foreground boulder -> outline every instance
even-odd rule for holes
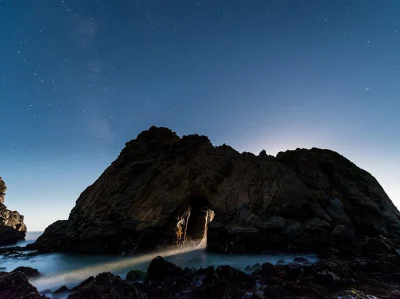
[[[6,273],[0,274],[0,298],[5,299],[46,299],[47,297],[39,294],[36,288],[29,283],[27,277],[21,272],[14,272],[10,273]]]
[[[372,252],[366,250],[365,245],[370,239],[386,240],[387,250],[392,253],[399,244],[400,234],[400,214],[375,178],[336,152],[315,148],[281,152],[276,157],[268,156],[264,151],[257,156],[250,153],[240,153],[225,145],[214,147],[206,136],[192,135],[180,137],[167,128],[152,127],[127,144],[120,155],[95,182],[82,193],[71,212],[68,220],[52,224],[31,248],[43,251],[64,251],[94,253],[128,253],[133,251],[150,249],[158,246],[184,243],[196,245],[207,244],[208,250],[222,252],[259,252],[266,251],[317,252],[324,256],[356,256],[381,254],[385,247],[374,243],[376,250]]]
[[[185,270],[178,266],[158,256],[150,263],[147,273],[144,279],[144,284],[151,289],[163,289],[168,291],[168,293],[159,294],[162,296],[166,296],[171,292],[175,292],[184,288],[188,285],[193,278],[193,274],[190,270],[186,269]]]
[[[74,293],[68,296],[68,299],[113,299],[117,298],[122,299],[144,299],[148,297],[140,291],[134,286],[121,279],[119,276],[116,276],[108,272],[105,272],[98,275],[94,278],[74,290]]]
[[[17,211],[8,210],[4,203],[6,187],[5,183],[0,176],[0,246],[5,245],[9,245],[17,243],[17,241],[25,238],[27,229],[24,223],[24,216],[20,215]]]
[[[127,281],[137,281],[145,279],[146,273],[140,270],[132,270],[127,273],[126,278]]]
[[[26,267],[22,266],[20,267],[18,267],[11,272],[19,272],[23,273],[26,277],[31,278],[36,278],[40,276],[41,275],[39,271],[36,269],[30,267]]]

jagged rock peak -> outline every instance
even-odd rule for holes
[[[168,141],[169,140],[175,140],[173,141],[179,140],[179,136],[176,133],[169,129],[164,127],[160,127],[152,126],[147,130],[143,131],[137,136],[136,140],[147,142],[145,141],[160,140],[164,140]]]
[[[157,127],[153,126],[142,132],[134,139],[126,143],[126,146],[121,153],[123,155],[134,153],[138,154],[139,149],[144,154],[148,154],[152,153],[153,158],[156,151],[161,152],[166,150],[169,154],[179,148],[182,149],[198,149],[206,147],[213,147],[208,137],[196,134],[186,135],[179,137],[176,133],[169,129],[164,127]]]

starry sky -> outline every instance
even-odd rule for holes
[[[375,176],[399,208],[400,204],[400,40],[400,1],[344,0],[327,1],[295,0],[156,1],[112,0],[0,0],[0,174],[9,186],[5,205],[24,214],[29,231],[42,230],[55,220],[67,218],[79,195],[116,158],[126,142],[152,125],[167,126],[181,135],[192,133],[206,134],[216,146],[225,142],[240,151],[259,152],[263,149],[274,156],[278,151],[302,147],[321,147],[336,150]]]

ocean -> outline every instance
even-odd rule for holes
[[[238,255],[209,253],[200,248],[186,248],[181,250],[174,249],[134,256],[81,255],[61,253],[54,253],[30,256],[26,253],[17,257],[0,255],[0,265],[1,271],[11,271],[20,266],[26,266],[38,269],[42,275],[37,279],[31,279],[30,281],[40,292],[50,295],[50,291],[53,291],[64,285],[70,288],[75,286],[90,276],[94,276],[102,272],[108,271],[125,278],[126,274],[131,270],[137,269],[146,271],[149,264],[153,258],[159,255],[171,262],[182,267],[195,268],[224,265],[228,265],[243,270],[247,267],[259,263],[271,262],[275,264],[279,261],[286,263],[292,262],[294,257],[301,256],[307,258],[311,263],[317,260],[316,255],[297,255],[295,256],[283,254],[273,255],[254,255],[248,254]],[[42,232],[29,232],[25,241],[21,241],[16,245],[24,246],[35,241]]]

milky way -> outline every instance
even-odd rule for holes
[[[400,120],[398,116],[400,108],[400,1],[352,1],[122,1],[32,0],[20,1],[2,0],[0,6],[0,173],[8,185],[7,206],[25,215],[28,229],[40,230],[56,219],[66,218],[80,192],[94,181],[117,156],[124,143],[152,125],[167,126],[179,134],[198,133],[208,135],[215,144],[227,143],[241,151],[259,152],[263,149],[274,155],[280,150],[299,147],[324,147],[338,151],[377,177],[395,204],[400,205],[399,171],[396,166],[400,165]]]

